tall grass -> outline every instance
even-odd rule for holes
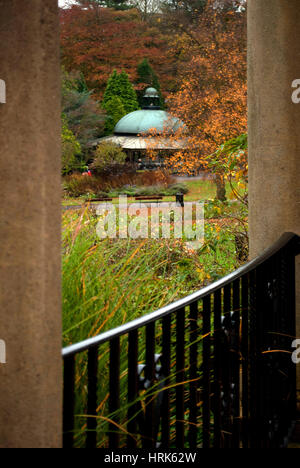
[[[170,242],[119,240],[101,240],[97,239],[94,219],[71,215],[74,232],[70,226],[64,230],[63,285],[64,337],[65,345],[92,336],[154,310],[170,302],[187,293],[200,282],[198,273],[192,269],[192,264],[199,269],[201,266],[197,259],[190,256],[185,252],[183,246]]]
[[[67,212],[63,216],[63,342],[64,346],[83,340],[146,314],[194,291],[216,278],[222,276],[235,268],[236,262],[234,246],[228,233],[215,231],[213,226],[207,226],[206,233],[208,242],[201,252],[192,252],[186,249],[184,243],[179,240],[98,240],[96,233],[97,218],[87,210],[80,213]],[[98,417],[99,447],[107,447],[108,422],[116,416],[109,414],[108,406],[109,356],[108,345],[100,348],[99,358]],[[76,375],[76,446],[83,446],[86,423],[85,411],[87,395],[87,357],[85,352],[77,358]],[[122,435],[123,444],[126,445],[126,431],[128,363],[127,364],[128,344],[125,338],[121,340],[121,408],[115,430]],[[139,334],[139,363],[145,363],[145,337],[143,329]],[[161,327],[158,323],[156,331],[156,345],[158,354],[162,350]],[[172,361],[172,376],[169,384],[171,388],[171,398],[174,398],[175,372],[175,356]],[[158,393],[157,386],[147,392],[153,395]],[[171,426],[175,426],[175,415],[171,414]],[[141,395],[141,411],[143,407],[145,395]],[[176,333],[176,324],[172,323],[172,333]],[[213,248],[209,248],[214,238],[216,242]],[[199,332],[199,341],[203,340]],[[186,325],[187,331],[189,326],[188,320]]]

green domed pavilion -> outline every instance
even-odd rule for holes
[[[183,140],[177,141],[167,137],[175,133],[180,128],[184,129],[185,124],[177,118],[172,116],[167,112],[161,109],[159,103],[160,99],[157,90],[151,87],[146,89],[144,97],[144,105],[142,110],[132,112],[126,115],[116,124],[113,135],[98,140],[93,144],[96,146],[102,142],[112,142],[121,146],[133,162],[145,157],[145,150],[151,148],[158,152],[158,160],[162,161],[166,152],[172,152],[180,150],[185,146]],[[153,133],[157,133],[159,137],[151,136]]]

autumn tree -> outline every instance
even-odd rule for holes
[[[151,62],[161,76],[160,70],[167,69],[167,42],[165,32],[157,28],[158,22],[150,23],[143,21],[140,11],[136,9],[118,10],[99,6],[92,2],[82,5],[74,5],[68,9],[60,10],[61,22],[61,35],[62,61],[67,71],[80,71],[84,75],[88,88],[94,91],[95,99],[101,99],[108,79],[113,69],[124,70],[129,76],[131,81],[136,82],[137,64],[144,58],[151,58]],[[166,83],[173,79],[167,72],[162,74]],[[164,89],[168,87],[164,85]]]
[[[173,157],[169,158],[168,163],[173,170],[192,173],[199,170],[210,170],[209,164],[210,156],[226,141],[246,132],[246,22],[245,13],[233,7],[233,2],[222,2],[218,8],[215,0],[207,0],[205,7],[198,19],[198,28],[193,30],[183,38],[185,45],[192,56],[190,60],[182,65],[182,82],[179,92],[169,96],[168,103],[173,114],[185,122],[189,134],[183,134],[186,129],[180,128],[172,138],[185,141],[185,149],[176,153]],[[215,170],[215,179],[217,186],[217,197],[224,200],[226,196],[224,174],[221,163],[219,171]]]
[[[207,23],[203,31],[202,26],[205,17],[208,19],[213,16],[216,12],[224,18],[228,12],[236,13],[240,11],[244,13],[245,0],[162,0],[161,7],[162,12],[156,26],[162,31],[168,31],[168,62],[165,66],[169,74],[172,78],[171,86],[175,92],[180,88],[182,82],[186,76],[186,66],[189,66],[191,60],[203,52],[202,41],[206,42],[205,33],[210,27]],[[214,29],[213,20],[210,26]],[[243,16],[245,21],[245,13]]]

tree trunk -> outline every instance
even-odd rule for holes
[[[217,200],[222,201],[222,202],[226,201],[226,192],[225,181],[223,175],[219,174],[215,174],[215,181],[217,189],[217,194],[216,196]]]

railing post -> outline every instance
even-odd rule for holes
[[[211,387],[211,369],[210,365],[211,357],[211,296],[209,295],[203,299],[203,333],[202,331],[203,339],[203,448],[210,448],[211,428],[211,403],[210,399]]]
[[[232,340],[231,344],[232,350],[231,349],[232,382],[233,404],[232,412],[233,414],[233,435],[232,442],[233,448],[240,448],[241,415],[240,412],[240,373],[241,369],[240,350],[240,327],[241,319],[240,321],[241,305],[241,283],[239,278],[233,282],[233,311],[231,319],[232,323]]]
[[[115,337],[110,342],[110,366],[109,389],[109,406],[110,418],[112,419],[112,423],[109,424],[109,448],[119,448],[119,433],[120,429],[118,427],[119,419],[117,413],[120,408],[120,337]]]
[[[139,331],[135,330],[129,333],[128,342],[129,340],[128,347],[128,402],[129,406],[128,411],[128,422],[127,429],[129,434],[127,440],[127,446],[130,448],[135,448],[137,445],[136,437],[137,431],[137,416],[138,406],[136,402],[138,395],[138,376],[137,372],[138,364],[138,332]]]
[[[189,409],[190,413],[189,422],[190,425],[189,430],[189,448],[197,448],[197,437],[199,432],[198,419],[197,393],[198,389],[198,350],[199,342],[198,338],[200,333],[198,326],[198,303],[196,302],[190,306],[190,370],[189,377],[190,381],[189,404]]]
[[[221,425],[222,419],[221,415],[222,409],[221,401],[222,383],[222,355],[221,357],[222,349],[221,341],[222,339],[222,331],[221,329],[222,325],[221,318],[222,296],[222,292],[223,291],[219,290],[214,293],[214,331],[213,335],[214,341],[214,409],[214,448],[222,448],[222,440],[221,435],[222,423]]]
[[[169,315],[163,319],[163,333],[162,356],[162,373],[165,378],[164,383],[164,391],[162,413],[162,448],[169,448],[170,444],[170,389],[166,387],[170,385],[171,359],[171,316]]]
[[[184,414],[185,410],[184,397],[185,364],[185,309],[181,309],[177,312],[176,323],[176,447],[179,449],[184,448],[185,434],[185,425]]]
[[[232,442],[232,369],[230,365],[231,361],[231,348],[230,344],[231,330],[232,295],[232,285],[229,284],[224,287],[223,305],[222,330],[223,334],[222,347],[222,400],[222,423],[223,431],[222,435],[224,440],[224,448],[231,448]]]
[[[87,422],[87,449],[95,449],[97,445],[97,400],[98,378],[98,347],[93,347],[88,352],[88,396],[87,413],[88,417]]]
[[[257,388],[258,384],[257,363],[257,333],[256,335],[257,327],[257,314],[256,279],[256,270],[250,273],[249,284],[250,290],[249,299],[250,297],[249,312],[249,377],[250,381],[249,384],[249,415],[250,419],[248,428],[249,432],[249,442],[250,448],[258,448],[256,441],[259,436],[256,432],[257,420],[258,418],[257,414],[258,410],[257,401]]]
[[[287,306],[289,313],[289,332],[292,337],[297,337],[297,332],[296,334],[297,326],[296,319],[297,315],[296,300],[296,263],[294,255],[296,253],[300,254],[300,241],[298,241],[298,247],[295,242],[289,250],[288,254],[289,252],[287,267],[287,281],[289,290],[288,291],[287,302],[288,300]],[[291,390],[291,395],[289,409],[289,419],[294,422],[297,414],[297,371],[295,363],[290,362],[291,367],[290,372],[290,380],[289,382]]]
[[[242,434],[243,448],[249,448],[249,429],[250,431],[249,422],[249,274],[242,276],[242,331],[241,344],[242,366]]]
[[[146,362],[145,375],[147,386],[147,391],[149,394],[146,399],[145,418],[145,428],[144,435],[145,433],[144,446],[146,448],[155,448],[155,410],[154,412],[155,404],[155,391],[158,391],[158,388],[155,389],[153,388],[155,379],[155,323],[150,323],[146,328]]]
[[[63,405],[64,409],[63,414],[63,445],[65,449],[73,448],[74,440],[74,422],[75,400],[75,357],[72,355],[64,360],[64,392]]]

